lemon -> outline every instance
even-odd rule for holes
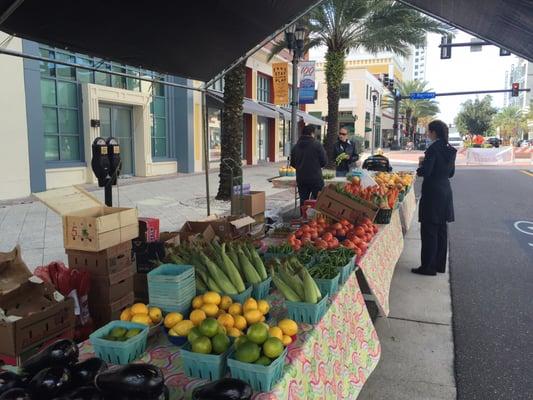
[[[257,309],[264,315],[265,315],[269,312],[270,308],[270,307],[269,303],[265,300],[259,300],[257,303]]]
[[[244,316],[249,326],[250,325],[259,322],[261,322],[261,320],[263,316],[259,310],[255,309],[245,312]]]
[[[227,311],[233,302],[232,298],[226,295],[224,296],[222,296],[221,301],[219,307],[224,310]]]
[[[268,332],[270,337],[276,337],[281,340],[283,340],[283,332],[280,327],[275,326],[277,327],[271,327]]]
[[[130,321],[132,316],[131,310],[130,308],[126,308],[121,312],[120,316],[120,320],[123,321]]]
[[[246,313],[247,311],[256,310],[258,309],[258,305],[256,300],[252,298],[249,298],[244,302],[243,307],[243,312]]]
[[[164,319],[164,326],[168,329],[170,329],[179,322],[183,320],[183,315],[179,313],[175,312],[170,312],[172,313],[167,314]]]
[[[203,296],[201,295],[197,296],[192,300],[192,307],[193,309],[197,309],[201,308],[204,302],[203,301]]]
[[[242,315],[242,307],[240,303],[234,303],[230,305],[228,309],[228,313],[234,316],[237,315]]]
[[[162,319],[162,310],[156,307],[150,307],[149,310],[149,314],[148,314],[154,324],[158,324]]]
[[[295,321],[294,321],[290,319],[284,319],[278,322],[278,327],[280,327],[283,332],[284,335],[293,336],[297,334],[298,332],[298,327]]]
[[[235,315],[233,316],[234,320],[234,327],[242,331],[247,328],[247,322],[244,316],[240,315]]]
[[[201,322],[207,318],[206,314],[203,310],[199,309],[200,310],[194,310],[190,313],[189,318],[193,323],[196,326],[200,325]]]
[[[131,306],[130,310],[132,314],[143,314],[147,315],[149,313],[149,309],[148,308],[145,304],[141,303],[137,303],[132,306]]]
[[[284,335],[283,334],[282,341],[283,345],[286,346],[290,345],[292,342],[292,338],[290,336]]]
[[[203,296],[203,300],[204,304],[213,304],[218,306],[221,302],[221,295],[215,292],[211,291],[210,292],[206,292]]]
[[[206,303],[201,307],[201,311],[202,309],[208,317],[216,317],[217,314],[219,310],[217,305],[210,303]]]
[[[217,322],[226,328],[230,328],[234,326],[234,319],[231,315],[226,313],[218,317]]]
[[[149,325],[148,326],[152,324],[152,320],[150,318],[147,314],[136,314],[131,318],[131,322],[147,325]]]
[[[238,329],[234,327],[227,329],[227,334],[232,337],[238,337],[243,335],[243,332]]]
[[[179,322],[171,329],[171,330],[175,332],[178,336],[187,336],[194,327],[194,323],[190,320],[183,320]]]
[[[262,315],[260,321],[261,322],[265,322],[266,319],[264,315]]]

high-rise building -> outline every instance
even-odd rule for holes
[[[513,83],[518,83],[520,88],[521,89],[533,87],[533,63],[521,58],[516,57],[516,62],[512,65],[510,70],[506,71],[505,78],[505,85],[506,89],[511,89]],[[506,93],[504,102],[505,106],[516,106],[524,110],[528,110],[532,100],[531,92],[519,92],[519,96],[513,97],[509,91],[508,93]]]
[[[425,80],[426,76],[426,71],[427,43],[413,47],[410,58],[410,76],[412,80]]]

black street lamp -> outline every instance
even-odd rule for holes
[[[374,88],[371,92],[372,96],[373,106],[373,122],[371,140],[371,156],[374,155],[375,146],[376,126],[376,104],[379,94],[380,93],[376,90]]]
[[[297,135],[297,111],[299,103],[298,100],[298,63],[303,53],[305,34],[305,29],[294,24],[285,29],[285,36],[287,47],[293,54],[292,67],[292,90],[291,113],[291,143],[296,144],[298,138]]]

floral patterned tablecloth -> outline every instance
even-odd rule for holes
[[[367,253],[357,262],[375,299],[384,316],[389,316],[389,295],[392,279],[396,265],[403,250],[403,238],[401,221],[398,208],[393,213],[389,224],[379,226],[379,230],[368,249]]]
[[[400,214],[403,233],[405,235],[410,228],[417,206],[415,197],[414,188],[412,188],[407,194],[404,199],[399,208]]]
[[[300,332],[296,341],[289,346],[288,358],[283,376],[270,393],[256,393],[253,398],[257,400],[286,399],[356,399],[367,379],[378,363],[381,352],[380,342],[367,310],[356,276],[353,272],[348,280],[339,292],[331,299],[331,303],[325,315],[317,325],[300,324]],[[179,353],[179,348],[170,344],[163,333],[149,340],[149,350],[140,361],[154,364],[163,370],[170,393],[171,399],[190,399],[192,390],[206,381],[188,378],[182,370],[182,363]],[[272,305],[271,317],[275,319],[284,318],[287,314],[280,296],[275,294],[269,298]],[[80,359],[85,359],[93,355],[92,345],[87,341],[80,345]]]

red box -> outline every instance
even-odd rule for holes
[[[149,243],[152,242],[158,241],[160,237],[160,222],[158,218],[147,218],[143,217],[139,219],[139,239]]]

